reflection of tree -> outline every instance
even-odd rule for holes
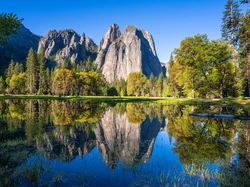
[[[238,126],[238,131],[237,138],[235,142],[235,158],[231,164],[228,160],[220,164],[221,168],[221,172],[218,178],[223,186],[249,186],[250,182],[250,122],[248,121],[241,121],[241,122]]]
[[[98,122],[102,117],[103,112],[104,108],[98,104],[96,103],[86,103],[81,107],[80,112],[81,112],[78,117],[77,122],[92,124],[94,124]]]
[[[146,118],[146,114],[145,110],[144,105],[143,103],[127,103],[126,107],[127,117],[129,122],[135,124],[141,124]]]
[[[26,108],[27,104],[25,101],[21,100],[9,100],[9,112],[12,118],[17,118],[21,120],[25,120],[27,116],[27,112]]]
[[[212,163],[219,160],[225,160],[230,152],[230,143],[232,132],[232,121],[228,120],[208,119],[203,118],[203,119],[198,118],[189,116],[192,110],[192,107],[171,106],[173,111],[169,114],[168,123],[168,133],[176,139],[175,145],[174,152],[179,154],[180,160],[183,163],[187,165],[192,165],[192,167],[201,168],[205,164],[209,162]]]
[[[75,123],[84,123],[93,124],[97,122],[101,119],[103,111],[105,108],[105,106],[101,104],[95,103],[78,102],[60,101],[52,101],[52,108],[53,120],[54,124],[59,125],[67,125]]]
[[[54,124],[59,125],[68,125],[72,123],[73,119],[75,114],[73,108],[74,107],[72,102],[66,101],[52,101],[52,108],[53,120]]]

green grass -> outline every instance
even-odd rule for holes
[[[159,97],[133,97],[127,96],[123,97],[115,96],[61,96],[55,95],[57,96],[45,95],[0,95],[0,99],[4,100],[5,99],[32,99],[53,100],[67,100],[76,101],[97,102],[111,102],[109,103],[116,102],[153,102],[151,101],[158,102],[164,104],[179,104],[198,105],[202,104],[209,105],[230,106],[234,106],[245,105],[250,103],[250,99],[238,98],[234,98],[212,99],[201,99],[181,98]]]
[[[81,101],[100,102],[138,102],[153,101],[157,101],[162,100],[165,98],[149,97],[128,97],[110,96],[53,96],[35,95],[0,95],[0,99],[34,99],[53,100],[64,100]]]

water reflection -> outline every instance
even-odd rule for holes
[[[152,177],[150,186],[159,186],[185,184],[189,185],[196,184],[231,186],[239,185],[243,186],[250,181],[250,121],[228,120],[212,118],[200,118],[188,115],[193,112],[214,113],[224,113],[238,115],[247,115],[247,112],[240,108],[204,106],[166,105],[151,103],[119,103],[111,106],[107,104],[65,101],[21,100],[0,100],[0,171],[1,185],[26,185],[30,184],[41,185],[42,180],[52,181],[48,185],[57,185],[52,182],[71,184],[73,179],[62,180],[53,166],[54,163],[69,164],[68,167],[76,162],[82,163],[79,158],[84,161],[94,155],[96,158],[100,154],[108,170],[105,169],[101,162],[93,161],[92,166],[110,174],[112,179],[121,170],[130,174],[121,179],[116,179],[125,186],[129,184],[140,185],[134,182],[140,179],[147,181],[146,176]],[[95,180],[90,178],[85,182],[91,186],[95,185]],[[88,175],[93,172],[90,168],[85,170]],[[68,170],[60,168],[60,173]],[[175,165],[173,170],[169,163]],[[150,170],[150,175],[144,172]],[[166,132],[160,136],[159,132]],[[107,181],[107,185],[114,184]],[[92,175],[98,175],[95,171]]]
[[[161,124],[157,118],[150,120],[149,117],[144,114],[145,118],[139,117],[140,113],[134,113],[135,116],[131,122],[131,117],[127,116],[132,112],[127,110],[124,114],[117,114],[109,108],[104,114],[103,117],[95,130],[95,133],[97,141],[97,145],[98,149],[103,156],[109,168],[114,169],[117,165],[119,159],[123,163],[125,167],[132,167],[139,163],[145,163],[151,156],[155,138],[160,130]],[[141,122],[142,123],[138,124],[138,117]],[[131,106],[131,104],[128,105]]]

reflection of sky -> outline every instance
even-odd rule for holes
[[[170,137],[166,131],[162,131],[158,133],[156,138],[152,154],[150,158],[146,163],[137,165],[133,168],[124,168],[123,164],[119,160],[119,162],[116,168],[112,170],[108,168],[103,157],[100,153],[96,147],[88,154],[83,156],[83,158],[77,157],[70,162],[64,162],[55,160],[53,161],[46,161],[42,155],[34,157],[34,156],[29,159],[30,163],[35,160],[46,162],[44,165],[50,165],[48,172],[42,176],[40,181],[50,181],[55,182],[55,176],[63,176],[65,186],[110,186],[141,186],[145,185],[154,186],[158,186],[164,184],[171,183],[171,182],[175,176],[177,180],[183,176],[180,174],[182,171],[182,165],[179,161],[178,155],[172,153],[173,144],[175,141],[173,138],[170,145]],[[215,169],[211,164],[211,169]]]

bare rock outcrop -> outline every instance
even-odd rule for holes
[[[48,32],[48,34],[40,39],[38,51],[39,51],[40,47],[43,46],[45,50],[45,57],[51,59],[55,60],[55,61],[60,63],[61,62],[65,59],[70,59],[72,63],[73,62],[78,62],[82,60],[83,61],[89,56],[95,58],[95,57],[97,50],[97,46],[93,41],[92,39],[85,37],[85,36],[84,32],[80,37],[74,30],[70,29],[66,29],[68,30],[59,31],[53,30]]]
[[[152,72],[154,76],[158,76],[162,71],[161,65],[156,52],[153,38],[149,32],[141,29],[136,28],[132,26],[127,26],[123,34],[121,36],[119,28],[116,24],[112,24],[109,28],[105,36],[101,41],[99,46],[98,53],[96,61],[97,66],[101,71],[105,79],[109,82],[119,79],[127,79],[129,73],[134,72],[143,72],[148,78]]]

